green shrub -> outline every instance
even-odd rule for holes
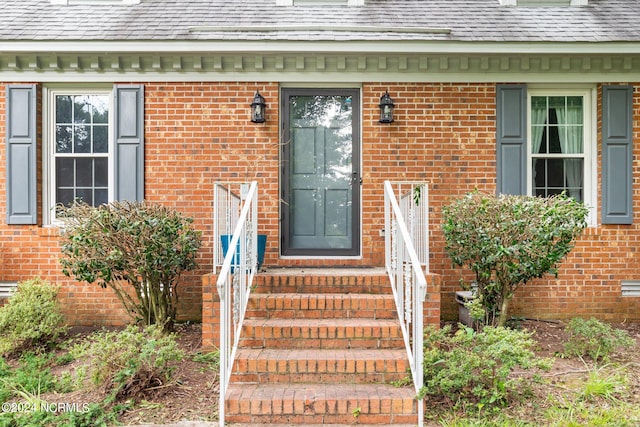
[[[111,288],[134,320],[145,325],[160,324],[167,330],[171,330],[175,320],[178,301],[178,284],[182,272],[192,270],[197,266],[195,258],[201,244],[201,233],[192,228],[192,219],[184,217],[175,211],[157,204],[141,202],[114,202],[94,208],[83,203],[75,203],[67,208],[61,208],[60,216],[64,218],[65,226],[61,248],[63,273],[79,280]]]
[[[40,279],[36,278],[19,283],[15,293],[9,297],[8,301],[0,310],[0,354],[13,354],[29,349],[35,349],[45,347],[57,341],[60,336],[67,332],[57,299],[58,287]]]
[[[505,326],[508,315],[509,303],[518,287],[547,273],[556,274],[558,264],[573,247],[573,242],[586,226],[587,207],[571,198],[563,195],[544,198],[527,196],[493,195],[473,192],[443,208],[443,229],[445,240],[445,250],[456,266],[467,266],[475,274],[478,288],[478,300],[484,308],[484,323],[494,325]]]
[[[515,331],[501,327],[486,327],[479,333],[470,328],[462,328],[452,335],[448,325],[439,330],[427,329],[425,334],[424,353],[424,386],[420,396],[445,396],[456,403],[469,402],[476,404],[480,407],[501,405],[507,403],[512,392],[516,389],[518,382],[510,376],[514,368],[546,367],[542,360],[536,359],[532,349],[535,344],[531,333],[524,331]]]
[[[565,329],[569,335],[568,341],[565,344],[565,354],[580,357],[588,356],[594,361],[607,360],[613,352],[623,348],[629,348],[635,346],[635,341],[630,337],[626,331],[614,328],[609,325],[594,318],[587,320],[580,318],[572,318]]]
[[[164,334],[162,328],[156,325],[146,327],[143,331],[135,326],[129,326],[121,332],[100,332],[92,335],[86,353],[91,361],[88,373],[93,383],[97,386],[103,387],[105,391],[118,399],[131,397],[135,398],[153,388],[164,387],[172,382],[176,363],[184,358],[184,353],[178,346],[174,335]]]

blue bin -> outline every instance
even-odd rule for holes
[[[263,263],[266,247],[266,243],[267,235],[263,234],[258,234],[258,254],[257,264],[258,271]],[[229,244],[232,239],[232,235],[221,235],[221,241],[223,256],[226,257],[229,248]],[[238,242],[232,263],[232,267],[231,272],[234,272],[233,266],[238,266],[240,263],[240,242]]]

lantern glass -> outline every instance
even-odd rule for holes
[[[261,96],[257,90],[253,100],[251,104],[251,121],[255,123],[262,123],[266,121],[265,116],[266,105],[265,102],[264,97]]]
[[[387,92],[381,97],[379,106],[380,108],[380,123],[393,123],[394,119],[393,115],[395,106],[393,101]]]

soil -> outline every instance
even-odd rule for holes
[[[201,325],[177,325],[177,333],[180,345],[185,351],[186,356],[177,369],[178,384],[154,390],[136,403],[133,409],[125,411],[119,418],[120,423],[127,425],[170,424],[189,421],[213,422],[217,420],[218,396],[219,392],[218,373],[210,368],[208,364],[194,361],[192,357],[201,351]],[[557,396],[557,399],[566,399],[571,386],[577,379],[586,377],[590,366],[578,358],[567,358],[559,357],[563,351],[567,336],[564,322],[550,321],[522,320],[517,326],[535,332],[534,337],[538,343],[536,354],[541,357],[552,357],[556,359],[551,370],[540,374],[549,380],[534,386],[534,393],[543,401],[549,401],[548,396]],[[627,331],[636,341],[636,347],[615,354],[611,359],[611,364],[619,367],[627,374],[628,385],[624,400],[635,405],[640,405],[640,327],[640,323],[614,324],[613,326]],[[49,396],[48,401],[99,402],[101,398],[97,391],[91,392],[75,392],[67,395]],[[520,419],[534,420],[544,403],[536,402],[534,409],[532,404],[522,404],[506,410],[514,411]],[[59,369],[73,369],[72,364]],[[91,331],[83,330],[80,335],[86,335]],[[532,375],[524,372],[517,375]]]

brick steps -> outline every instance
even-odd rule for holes
[[[256,275],[255,288],[250,298],[225,402],[225,420],[233,425],[368,425],[415,425],[418,421],[414,387],[398,388],[388,384],[406,377],[409,365],[388,279],[383,269],[277,269]]]
[[[287,383],[390,383],[406,377],[409,366],[405,349],[391,350],[310,350],[246,349],[238,349],[231,382],[272,384]]]
[[[378,384],[359,384],[355,385],[341,384],[262,384],[242,385],[234,384],[229,387],[227,395],[227,414],[234,413],[234,422],[261,424],[265,423],[278,424],[298,424],[302,425],[317,424],[347,424],[360,423],[392,425],[400,423],[407,424],[415,422],[417,405],[412,388],[398,388],[390,385]]]
[[[248,303],[246,318],[278,318],[283,319],[287,318],[296,319],[357,318],[392,319],[396,318],[395,304],[392,295],[314,293],[316,294],[285,293],[269,294],[253,293]]]

